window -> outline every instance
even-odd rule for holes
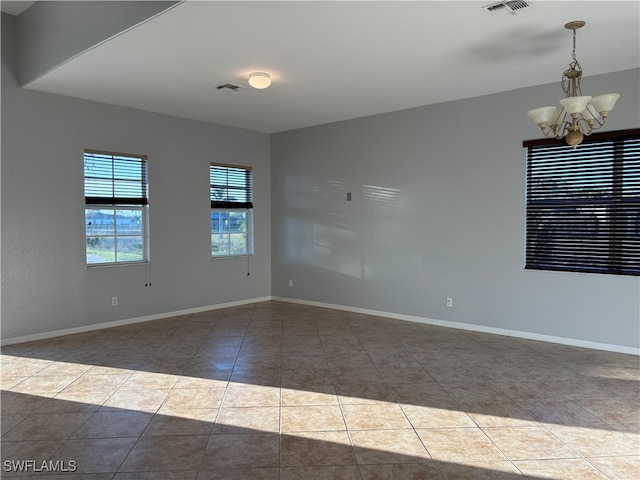
[[[591,135],[575,149],[563,143],[545,140],[523,142],[527,152],[526,245],[526,268],[533,269],[628,275],[640,275],[640,129]]]
[[[148,261],[147,234],[148,199],[147,168],[147,157],[85,150],[84,157],[85,226],[86,236],[86,261],[88,265],[117,264]]]
[[[211,237],[211,253],[213,257],[223,257],[243,255],[249,255],[253,253],[253,216],[252,181],[252,167],[246,167],[211,163],[210,168]]]

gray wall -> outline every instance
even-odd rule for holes
[[[524,271],[524,152],[520,141],[539,136],[525,111],[560,97],[559,85],[553,84],[283,133],[273,136],[20,89],[15,80],[15,18],[2,14],[2,179],[1,192],[2,236],[2,339],[272,295],[636,348],[640,346],[640,281],[632,277]],[[86,268],[84,258],[82,151],[87,148],[149,155],[150,169],[152,287],[145,287],[145,267]],[[209,260],[207,168],[211,160],[253,165],[255,174],[256,255],[251,259],[249,277],[245,259]],[[584,79],[587,93],[619,92],[623,95],[607,129],[639,128],[639,70],[633,70]],[[453,297],[454,308],[445,307],[445,297]],[[118,296],[120,306],[111,308],[112,296]],[[351,192],[354,200],[346,202],[346,192]]]
[[[526,110],[558,100],[562,93],[558,83],[281,133],[271,137],[272,233],[272,295],[277,296],[579,340],[637,348],[640,344],[640,285],[637,277],[543,272],[524,270],[525,151],[521,140],[540,137],[538,129],[526,116]],[[616,90],[623,96],[611,117],[607,130],[639,128],[639,70],[631,70],[584,79],[582,88],[592,95]],[[453,297],[453,308],[446,308],[446,297]],[[352,202],[346,202],[346,192],[352,192]]]
[[[20,89],[15,80],[15,58],[12,39],[15,17],[2,14],[2,177],[1,181],[2,237],[2,339],[10,338],[266,296],[270,295],[270,199],[269,136],[264,134]],[[84,241],[83,155],[84,148],[149,155],[151,270],[152,287],[145,287],[145,266],[125,266],[88,269],[85,264]],[[251,276],[247,276],[247,259],[210,260],[208,166],[212,160],[254,166],[255,212],[255,256],[250,259]],[[119,306],[111,307],[112,296],[118,296]]]

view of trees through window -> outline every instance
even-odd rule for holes
[[[86,255],[88,264],[136,261],[144,261],[143,246],[143,215],[142,208],[120,209],[87,209],[85,211],[86,235]]]
[[[142,262],[147,260],[145,244],[146,232],[146,211],[148,203],[147,166],[146,157],[114,154],[106,152],[86,151],[84,155],[86,261],[88,265],[121,263],[122,262]]]
[[[233,255],[245,255],[249,253],[248,234],[248,211],[228,211],[216,210],[211,212],[211,236],[212,256]]]
[[[211,213],[211,256],[218,257],[241,255],[248,255],[252,253],[253,233],[252,169],[247,167],[224,165],[212,163],[209,170]]]

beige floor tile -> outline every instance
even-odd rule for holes
[[[229,385],[228,379],[205,378],[196,376],[186,376],[180,376],[173,388],[174,390],[179,389],[192,389],[225,388]]]
[[[181,435],[210,435],[213,429],[215,420],[218,413],[218,409],[200,409],[185,409],[181,411],[179,415],[175,414],[165,414],[157,413],[151,421],[144,432],[144,436]]]
[[[465,461],[438,463],[438,467],[442,475],[442,478],[446,480],[515,480],[523,477],[520,472],[511,462],[505,461],[498,461],[488,462],[463,460]]]
[[[25,460],[33,460],[37,462],[42,462],[51,458],[54,454],[62,445],[65,440],[59,439],[47,439],[49,440],[2,441],[0,445],[1,458],[4,472],[8,475],[15,472],[18,466],[15,462],[19,462]],[[6,466],[5,462],[9,462],[9,468],[5,470]]]
[[[372,405],[342,405],[342,410],[348,430],[367,430],[390,429],[399,429],[412,428],[411,424],[400,407],[396,404],[392,403],[379,403]]]
[[[488,437],[478,428],[449,428],[445,429],[416,429],[417,433],[434,460],[447,462],[472,461],[503,461],[507,459]]]
[[[63,460],[73,459],[76,463],[77,469],[77,473],[97,473],[116,472],[119,467],[136,442],[138,438],[102,438],[100,439],[77,439],[69,440],[53,455],[57,459]]]
[[[405,430],[372,430],[350,431],[350,435],[357,459],[359,464],[400,463],[412,463],[430,461],[431,457],[420,439],[413,429]]]
[[[29,414],[35,412],[47,402],[48,397],[42,396],[36,396],[7,391],[0,391],[0,406],[2,414]]]
[[[215,408],[219,408],[225,393],[225,388],[174,388],[170,393],[162,405],[159,413],[178,413],[182,410],[186,409],[201,408],[208,409]]]
[[[614,456],[608,457],[590,458],[587,460],[612,479],[621,480],[637,480],[640,476],[640,456]]]
[[[280,406],[280,388],[265,386],[231,386],[227,388],[222,404],[223,407],[257,407]]]
[[[280,367],[272,367],[270,368],[252,370],[248,370],[234,369],[229,380],[233,384],[256,385],[270,386],[275,387],[281,384],[281,372]]]
[[[59,393],[41,405],[35,413],[71,413],[94,412],[110,397],[109,393],[98,391],[94,392],[88,391],[77,392],[73,391],[69,392],[65,390]]]
[[[601,428],[570,427],[568,426],[552,426],[550,428],[553,433],[568,445],[585,457],[598,457],[624,455],[640,455],[640,435]]]
[[[155,413],[164,402],[170,391],[166,389],[162,390],[120,390],[112,395],[102,406],[100,410],[115,409],[124,409]]]
[[[377,464],[361,465],[360,468],[363,480],[432,480],[441,479],[441,473],[434,461],[429,463],[410,463],[388,464]]]
[[[346,429],[342,413],[339,406],[335,405],[325,405],[321,406],[304,406],[282,407],[282,423],[281,427],[283,432],[316,431],[333,431]]]
[[[120,388],[120,390],[124,390],[141,389],[145,390],[154,389],[171,389],[177,381],[179,377],[175,375],[164,374],[149,372],[135,372],[124,382]]]
[[[573,401],[565,400],[557,401],[553,400],[551,401],[532,399],[526,400],[519,400],[515,402],[529,413],[538,422],[551,425],[555,424],[566,425],[593,426],[603,424],[602,420],[583,408]]]
[[[10,376],[0,375],[0,387],[3,390],[9,390],[16,385],[17,385],[30,377],[26,376]]]
[[[79,375],[50,375],[46,376],[32,376],[26,379],[22,382],[12,387],[11,390],[18,393],[33,394],[41,394],[45,392],[51,392],[58,393],[76,381]]]
[[[30,478],[30,480],[113,480],[113,473],[68,473],[66,474],[55,474],[47,475],[39,474]],[[60,468],[70,469],[68,462],[67,464],[61,464]]]
[[[0,425],[1,435],[3,435],[14,427],[26,418],[27,418],[27,415],[3,414],[1,418]]]
[[[130,375],[135,373],[135,369],[139,368],[143,362],[142,360],[130,360],[128,361],[120,359],[114,362],[116,365],[123,364],[127,366],[96,365],[92,366],[84,373],[87,375],[93,376],[94,375]]]
[[[388,386],[383,381],[364,381],[355,374],[355,377],[336,384],[335,386],[339,401],[343,405],[375,405],[381,402],[396,402],[396,396]]]
[[[227,433],[267,432],[276,433],[280,432],[280,409],[277,407],[228,407],[226,408],[221,408],[217,417],[213,431],[214,434]]]
[[[197,480],[280,480],[280,469],[275,467],[269,468],[238,468],[228,467],[226,468],[218,468],[214,470],[200,470],[197,475]],[[120,480],[117,476],[114,480]],[[148,479],[152,480],[156,479]]]
[[[640,403],[635,403],[628,398],[620,397],[614,397],[610,395],[608,398],[592,398],[577,400],[577,404],[594,415],[604,422],[609,424],[616,423],[636,423],[640,422]]]
[[[333,387],[329,387],[318,388],[310,391],[309,389],[281,388],[281,401],[283,406],[294,406],[317,405],[338,405],[338,398]]]
[[[574,458],[579,456],[577,453],[547,429],[542,427],[498,427],[483,429],[485,434],[496,444],[511,461],[520,460],[551,459],[560,458]]]
[[[459,427],[475,427],[476,425],[468,414],[451,404],[450,408],[436,408],[428,406],[408,405],[402,403],[401,407],[411,424],[415,428],[436,428]]]
[[[29,416],[10,430],[3,436],[3,440],[10,441],[24,441],[58,439],[66,439],[91,416],[87,413],[59,413],[55,414],[33,414]]]
[[[281,466],[328,465],[356,465],[356,458],[346,431],[323,431],[319,432],[297,432],[291,435],[281,435]]]
[[[70,363],[61,361],[56,361],[35,373],[34,376],[65,375],[71,376],[72,375],[78,376],[85,373],[92,368],[91,364]]]
[[[319,367],[315,368],[304,367],[297,369],[286,368],[282,370],[282,386],[291,388],[295,388],[296,386],[307,387],[330,387],[334,384],[334,380],[333,376],[327,367]]]
[[[280,462],[280,442],[279,435],[267,433],[243,433],[241,434],[229,434],[211,435],[201,467],[204,470],[232,468],[278,467]]]
[[[108,392],[113,393],[132,375],[129,373],[121,373],[119,374],[109,374],[93,375],[85,374],[79,377],[77,380],[67,387],[66,391],[74,392],[81,391],[95,391]]]
[[[155,436],[141,437],[130,452],[119,470],[121,472],[183,470],[197,470],[203,457],[209,437],[208,435],[182,435],[177,442],[176,436]]]
[[[45,360],[18,357],[13,362],[1,365],[0,370],[2,376],[30,376],[35,374],[51,364],[51,361]]]
[[[516,461],[515,464],[526,476],[536,478],[551,478],[559,480],[608,480],[608,477],[603,474],[596,468],[587,461],[583,459],[557,459],[553,460],[534,460]]]
[[[484,408],[472,409],[467,411],[469,417],[480,427],[495,427],[510,426],[517,427],[540,426],[530,414],[513,402],[496,403]]]
[[[507,456],[532,478],[640,479],[640,365],[634,356],[416,324],[373,316],[281,302],[269,301],[6,347],[0,356],[3,459],[45,458],[73,454],[85,464],[79,475],[37,476],[53,480],[210,480],[373,479],[514,479],[523,476]]]
[[[360,472],[357,466],[307,466],[305,467],[284,467],[280,469],[280,480],[361,480]]]
[[[123,437],[139,437],[153,418],[153,414],[133,411],[107,411],[105,412],[96,412],[81,426],[74,432],[71,438],[100,438]]]
[[[194,470],[192,471],[164,471],[160,476],[158,472],[153,471],[145,472],[122,472],[115,475],[112,480],[155,480],[159,479],[166,480],[195,480],[198,472]],[[50,480],[56,480],[55,478]],[[73,478],[68,480],[74,480]]]

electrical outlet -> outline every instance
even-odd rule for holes
[[[453,301],[452,297],[447,297],[446,299],[446,303],[447,307],[452,307],[453,305]]]
[[[293,287],[293,280],[289,280],[289,287]]]
[[[116,297],[112,297],[112,306],[117,306],[118,304],[118,298]]]

